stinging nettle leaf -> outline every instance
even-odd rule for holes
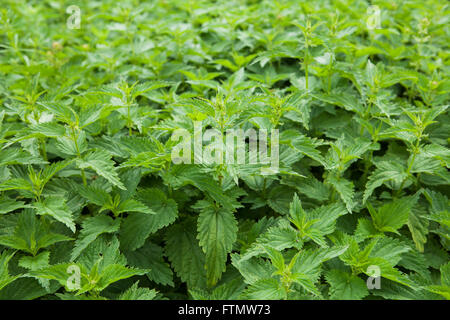
[[[220,276],[225,269],[225,265],[228,253],[231,251],[233,243],[236,241],[238,228],[237,226],[237,222],[232,212],[224,208],[216,208],[207,203],[203,203],[198,206],[201,210],[198,220],[198,235],[199,243],[205,254],[205,265],[208,283],[208,285],[214,285],[220,277]]]
[[[120,226],[120,220],[118,219],[115,220],[108,216],[104,215],[97,215],[97,216],[86,218],[82,223],[82,228],[79,235],[77,240],[75,241],[75,245],[71,255],[71,259],[74,260],[79,256],[82,251],[100,235],[104,233],[113,233],[118,231]]]
[[[72,214],[66,204],[64,198],[56,197],[49,197],[43,201],[34,203],[34,208],[36,209],[36,213],[40,215],[49,215],[58,221],[64,224],[73,232],[75,232],[76,228],[75,224],[73,220]]]
[[[126,189],[120,180],[118,175],[117,170],[114,166],[114,162],[111,158],[110,154],[103,150],[97,150],[89,153],[82,158],[84,159],[76,159],[77,166],[81,169],[90,168],[96,172],[96,173],[104,178],[114,185],[121,189]]]

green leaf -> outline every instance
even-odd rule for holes
[[[397,83],[402,82],[406,80],[417,80],[417,76],[413,75],[412,73],[399,70],[395,70],[395,71],[383,75],[382,79],[379,85],[380,85],[381,88],[389,87]]]
[[[149,280],[153,281],[160,284],[174,286],[173,279],[173,273],[169,265],[164,260],[162,247],[159,246],[152,243],[147,242],[143,247],[134,251],[126,251],[125,254],[130,265],[141,269],[145,269],[149,270],[146,274]]]
[[[2,183],[0,183],[0,191],[15,190],[27,190],[31,191],[33,188],[33,186],[31,182],[22,178],[14,178],[6,181]]]
[[[371,257],[377,257],[382,258],[388,262],[392,265],[397,265],[401,258],[403,254],[407,252],[412,251],[412,248],[401,241],[400,240],[388,237],[383,237],[378,240],[368,256]]]
[[[121,246],[128,250],[134,250],[142,246],[149,235],[156,232],[160,229],[169,225],[175,220],[178,214],[178,209],[175,201],[166,197],[160,190],[154,189],[143,189],[138,194],[138,198],[146,205],[147,205],[154,214],[142,213],[130,213],[123,221],[120,231]]]
[[[84,159],[77,159],[77,166],[81,169],[90,168],[94,170],[97,174],[103,177],[115,186],[121,189],[125,189],[124,185],[123,185],[118,176],[117,170],[114,166],[114,162],[111,158],[111,155],[107,152],[103,150],[97,150],[89,153],[82,158]]]
[[[333,187],[338,193],[345,204],[348,211],[349,212],[351,213],[354,206],[355,205],[353,200],[354,194],[354,187],[353,182],[352,182],[341,177],[339,179],[337,176],[333,175],[329,175],[326,181],[332,185]]]
[[[275,270],[275,269],[269,261],[255,258],[248,259],[244,259],[237,254],[232,254],[232,264],[238,269],[240,273],[244,278],[245,283],[249,284],[253,284],[263,279],[270,278]]]
[[[42,202],[38,202],[34,203],[34,208],[36,208],[36,213],[39,215],[49,215],[58,221],[66,225],[72,232],[76,232],[76,227],[71,213],[65,202],[65,199],[60,197],[49,197]]]
[[[143,270],[126,267],[122,265],[116,264],[110,264],[103,268],[100,277],[97,282],[95,286],[95,291],[101,291],[113,283],[123,279],[127,279],[136,275],[142,275],[146,273],[146,270]]]
[[[432,157],[439,160],[443,162],[446,167],[449,168],[450,164],[450,150],[447,148],[443,146],[436,144],[428,144],[430,145],[426,145],[422,150],[422,153],[427,157]]]
[[[97,238],[100,234],[107,233],[113,233],[119,231],[120,222],[119,218],[115,220],[108,216],[104,215],[97,215],[97,216],[86,218],[82,223],[82,228],[79,235],[77,240],[75,241],[75,245],[71,255],[71,259],[75,260],[85,248]]]
[[[19,266],[20,266],[26,269],[33,270],[38,270],[42,268],[46,267],[49,265],[49,261],[50,251],[44,251],[39,254],[35,256],[23,256],[19,261]]]
[[[272,188],[269,192],[267,203],[275,212],[282,214],[287,214],[289,211],[289,205],[292,199],[294,193],[295,192],[284,186],[277,186]]]
[[[43,186],[48,183],[53,176],[57,173],[65,168],[71,164],[73,160],[65,160],[63,161],[55,162],[45,168],[42,173],[41,178],[42,179],[41,186]]]
[[[56,149],[64,155],[77,156],[79,151],[81,155],[88,149],[86,138],[86,134],[84,131],[80,131],[80,132],[76,138],[76,143],[72,137],[66,133],[66,135],[61,137],[56,137],[56,146],[55,144]]]
[[[280,140],[289,139],[292,147],[297,151],[315,160],[325,166],[327,165],[320,151],[316,149],[318,146],[323,145],[321,141],[316,139],[312,139],[306,136],[300,135],[296,132],[292,131],[284,131],[282,136],[280,136]]]
[[[135,86],[134,86],[131,92],[133,98],[135,98],[138,96],[148,92],[148,91],[155,90],[161,88],[167,87],[171,85],[172,84],[166,81],[151,81],[149,82],[142,83]]]
[[[364,191],[363,202],[365,203],[372,194],[374,190],[385,183],[389,181],[402,182],[407,176],[402,166],[394,163],[380,162],[377,166],[377,168],[370,177],[366,185],[366,190]]]
[[[205,201],[197,203],[196,209],[202,209],[198,219],[198,235],[199,243],[205,253],[206,260],[205,263],[208,285],[212,285],[216,284],[222,273],[225,269],[225,265],[228,253],[231,251],[233,243],[237,240],[237,222],[232,212],[224,208],[218,208],[208,202]]]
[[[424,211],[418,211],[419,208],[413,207],[409,215],[407,224],[416,247],[420,252],[424,252],[424,246],[427,241],[427,235],[429,231],[428,228],[429,224],[428,220],[421,215]]]
[[[270,227],[266,232],[262,234],[257,238],[256,242],[245,251],[244,252],[242,258],[244,259],[248,259],[254,256],[260,255],[265,252],[264,247],[270,247],[277,250],[281,251],[285,249],[294,247],[300,249],[303,244],[303,242],[299,239],[297,231],[290,227],[281,226],[283,227]]]
[[[200,289],[190,289],[189,292],[193,298],[193,299],[198,300],[238,300],[242,293],[245,287],[245,283],[241,282],[243,281],[239,277],[215,287],[213,291],[209,293],[204,290]]]
[[[398,233],[397,230],[407,223],[410,215],[411,209],[417,199],[414,199],[410,197],[406,197],[401,199],[395,200],[382,206],[376,211],[369,203],[367,205],[375,227],[378,230],[382,232],[391,232]]]
[[[354,275],[338,270],[332,270],[326,273],[326,279],[330,286],[330,298],[338,300],[360,300],[369,294],[365,281],[358,277]]]
[[[34,300],[49,294],[49,291],[42,286],[37,280],[30,277],[23,277],[17,279],[6,286],[0,290],[0,300]],[[51,287],[50,292],[54,291],[55,289]]]
[[[317,93],[313,94],[313,97],[319,100],[323,101],[332,105],[336,105],[346,110],[351,111],[362,114],[364,110],[361,103],[357,97],[350,92],[334,92],[331,94],[323,94]]]
[[[289,221],[293,223],[300,233],[300,238],[309,238],[324,248],[328,247],[326,242],[324,236],[333,232],[334,230],[336,221],[339,216],[346,214],[345,210],[341,204],[337,203],[327,206],[320,207],[308,213],[302,208],[301,203],[297,195],[295,194],[290,207],[290,217]]]
[[[139,288],[138,286],[139,282],[136,282],[127,290],[121,294],[118,298],[118,300],[153,300],[156,296],[157,292],[153,289],[151,290],[147,288]]]
[[[38,135],[42,135],[42,136],[55,138],[64,136],[66,130],[63,126],[56,123],[50,122],[47,123],[34,124],[29,127],[29,128],[31,132]]]
[[[382,277],[409,287],[413,288],[418,289],[417,285],[409,279],[408,275],[401,272],[393,266],[389,262],[382,258],[372,258],[368,260],[366,264],[362,266],[362,270],[366,275],[371,276],[371,274],[367,272],[369,266],[373,265],[379,267],[381,276]]]
[[[136,212],[148,214],[155,214],[151,209],[144,204],[134,199],[129,199],[122,201],[116,209],[115,208],[116,213],[132,212]]]
[[[373,223],[370,219],[364,218],[359,218],[358,221],[356,229],[354,233],[354,239],[358,242],[360,242],[368,238],[372,238],[380,235],[380,232],[374,227]]]
[[[166,247],[165,247],[167,256],[169,259],[173,268],[177,274],[183,281],[187,283],[188,287],[204,287],[206,284],[206,274],[204,270],[205,256],[198,243],[196,236],[195,227],[189,223],[179,223],[168,228],[165,234]]]
[[[14,252],[9,252],[5,250],[4,251],[0,253],[0,291],[5,287],[14,281],[22,275],[18,275],[12,276],[9,274],[8,267],[9,262],[14,255]]]
[[[254,300],[279,300],[285,298],[285,293],[279,282],[275,279],[262,279],[254,283],[250,286],[248,288],[244,293],[245,299]]]
[[[5,214],[16,210],[22,208],[29,207],[22,201],[18,201],[4,197],[2,198],[0,198],[0,214]]]
[[[30,210],[25,210],[24,212],[20,213],[16,224],[13,231],[8,234],[0,236],[0,244],[15,249],[24,251],[35,255],[41,248],[45,248],[58,242],[72,240],[72,239],[61,234],[54,233],[50,231],[50,226],[44,221],[39,220]]]
[[[268,246],[264,248],[270,259],[272,264],[278,271],[283,272],[286,266],[285,267],[285,263],[283,255],[278,251]]]
[[[19,266],[26,269],[33,271],[35,271],[49,266],[49,263],[50,251],[45,251],[35,256],[26,256],[22,257],[19,261]],[[38,278],[39,283],[47,290],[50,290],[50,282],[46,279],[40,279]]]
[[[17,148],[9,148],[1,151],[0,158],[0,166],[12,165],[15,164],[25,164],[40,163],[40,161],[31,155],[27,152],[25,152]]]
[[[442,285],[444,285],[448,287],[450,287],[450,262],[448,262],[440,267],[441,275],[441,281]]]
[[[178,166],[177,171],[173,172],[176,177],[178,186],[182,186],[187,184],[191,184],[203,192],[207,194],[217,202],[227,209],[232,210],[242,206],[233,198],[225,193],[215,180],[213,179],[207,174],[196,167],[190,166]]]
[[[99,206],[105,206],[113,201],[111,196],[109,193],[102,189],[98,187],[94,186],[79,186],[78,188],[79,194],[85,198],[90,202]]]
[[[36,270],[32,270],[28,272],[28,276],[29,275],[33,277],[45,279],[50,280],[56,280],[59,284],[63,286],[67,286],[69,278],[71,275],[69,267],[76,264],[65,263],[61,263],[63,264],[58,264],[49,266]],[[82,271],[83,269],[79,266]]]

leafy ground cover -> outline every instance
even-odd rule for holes
[[[0,299],[450,299],[449,136],[449,6],[444,0],[405,1],[292,1],[187,0],[179,1],[109,1],[3,0],[0,12]],[[223,133],[230,129],[279,130],[279,170],[262,173],[263,164],[197,163],[174,163],[172,154],[177,142],[170,137],[178,128],[194,134],[194,122]]]

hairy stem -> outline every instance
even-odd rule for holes
[[[396,191],[395,195],[396,199],[400,194],[407,180],[410,176],[411,174],[410,172],[414,164],[416,157],[419,152],[417,151],[419,146],[421,135],[419,135],[413,150],[413,154],[410,162],[408,167],[406,171],[406,175],[405,179],[403,179],[401,184],[398,190]]]
[[[75,130],[73,126],[71,126],[72,138],[74,142],[77,153],[77,157],[80,159],[82,159],[82,157],[79,148],[77,140],[78,140],[78,136],[76,135]],[[81,169],[81,173],[82,179],[84,186],[87,186],[87,182],[84,169]]]

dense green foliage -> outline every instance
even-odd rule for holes
[[[450,6],[441,0],[369,1],[356,0],[314,1],[199,0],[111,1],[3,0],[0,10],[0,299],[403,299],[450,299],[449,139],[449,80]],[[178,127],[193,132],[193,121],[202,121],[203,127],[224,131],[238,128],[279,129],[280,171],[261,175],[261,165],[239,164],[174,164],[170,156],[176,143],[169,138]],[[68,6],[77,5],[81,10],[80,29],[68,28]],[[374,266],[381,272],[380,288],[368,289]],[[374,29],[376,7],[380,8],[380,25]],[[79,286],[73,280],[79,271]]]

